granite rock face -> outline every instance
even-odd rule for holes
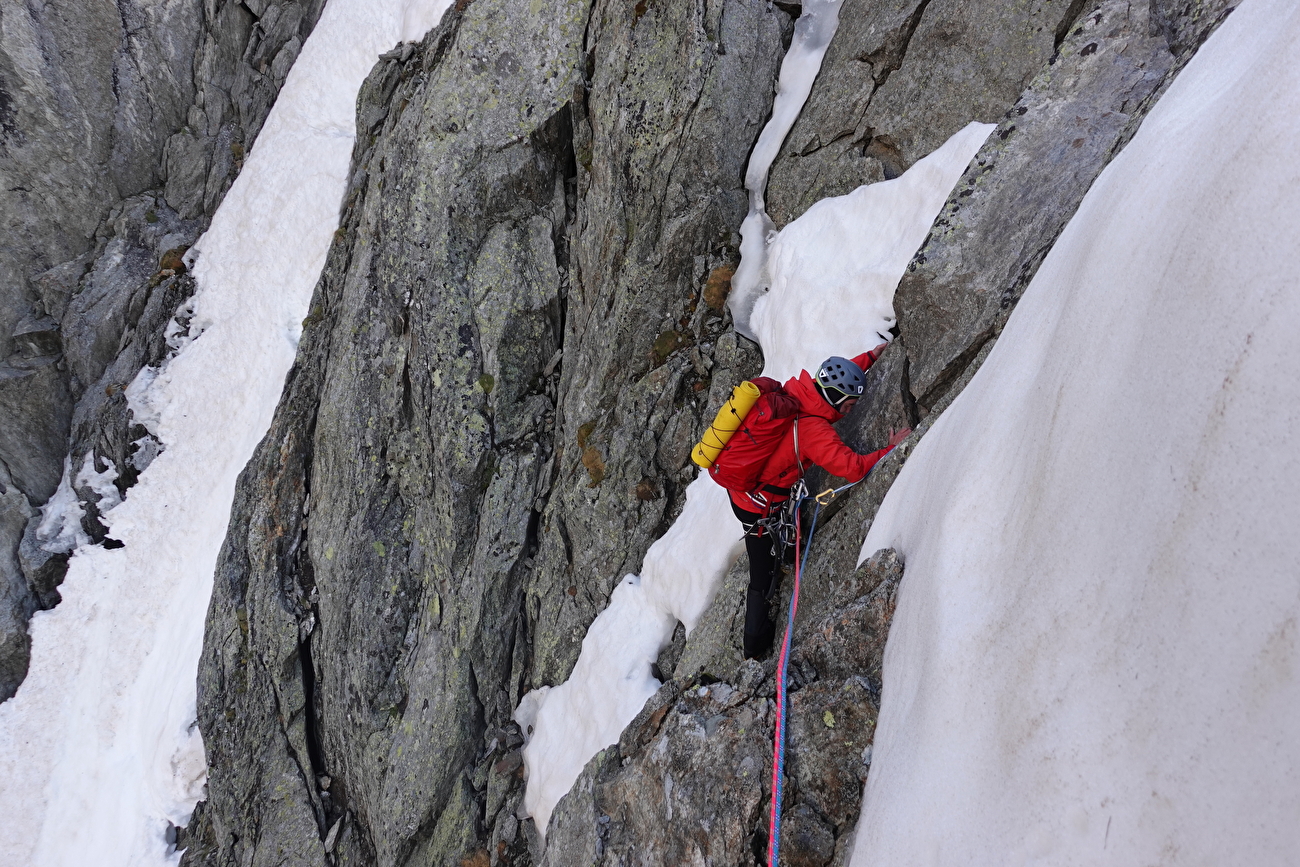
[[[521,7],[483,0],[453,12],[419,45],[377,65],[358,99],[359,134],[345,216],[312,303],[299,355],[271,430],[242,478],[213,593],[199,686],[200,719],[211,768],[208,805],[193,828],[188,863],[457,864],[476,857],[493,834],[506,848],[525,845],[513,812],[520,791],[517,730],[508,723],[528,659],[522,600],[553,443],[556,353],[563,336],[565,229],[573,206],[570,101],[581,74],[586,7],[573,2]]]
[[[774,79],[791,21],[783,11],[753,0],[703,3],[595,3],[585,46],[592,75],[575,102],[576,213],[570,241],[572,290],[568,296],[552,493],[540,523],[537,566],[528,590],[529,620],[536,625],[531,686],[562,682],[577,659],[582,637],[622,576],[639,570],[643,553],[680,511],[693,472],[688,456],[715,389],[725,392],[758,369],[758,356],[724,329],[721,298],[704,298],[710,283],[726,286],[737,258],[737,230],[747,208],[742,178],[749,150],[770,110]]]
[[[775,699],[774,664],[749,661],[737,664],[722,680],[695,675],[669,681],[625,730],[619,741],[592,760],[570,793],[557,806],[549,828],[543,865],[692,864],[756,865],[766,863]],[[801,604],[791,664],[786,769],[783,804],[781,863],[791,865],[845,864],[856,823],[878,710],[882,656],[903,567],[893,551],[883,551],[856,569],[858,525],[848,510],[828,524],[819,553],[805,568],[805,579],[820,589]]]
[[[323,8],[323,1],[242,4],[233,0],[114,1],[76,12],[49,5],[6,11],[0,48],[0,213],[5,221],[0,250],[0,403],[7,411],[0,421],[0,453],[20,489],[36,504],[48,498],[59,481],[73,403],[115,357],[113,333],[143,282],[160,270],[156,238],[170,231],[174,245],[186,246],[198,236],[209,217],[235,177],[297,52]],[[122,216],[141,195],[151,197],[146,224]],[[194,143],[189,163],[169,155],[178,136]],[[105,330],[98,318],[104,313],[116,321]],[[181,225],[158,218],[175,212]]]
[[[1150,11],[1152,28],[1166,39],[1172,52],[1180,59],[1186,58],[1198,48],[1213,31],[1239,4],[1241,0],[1151,0]]]
[[[193,97],[193,59],[203,13],[199,0],[141,3],[124,0],[76,9],[49,4],[6,8],[0,43],[0,209],[4,221],[0,251],[0,401],[7,411],[0,422],[0,459],[8,464],[18,487],[39,503],[53,492],[62,467],[69,413],[66,385],[54,362],[36,365],[29,360],[58,355],[58,331],[27,280],[91,251],[100,223],[117,202],[159,185],[158,157],[168,133],[181,126]],[[35,347],[29,335],[40,334]]]
[[[916,397],[918,413],[928,412],[985,342],[995,337],[1080,200],[1104,165],[1131,117],[1121,109],[1139,106],[1160,82],[1173,61],[1163,38],[1150,36],[1146,8],[1111,2],[1088,14],[1063,46],[1057,61],[1035,80],[977,156],[901,283],[895,303],[909,360],[909,388]],[[1030,223],[1017,217],[1027,209],[1043,217]]]
[[[531,683],[566,677],[582,635],[635,546],[647,547],[681,493],[671,487],[686,460],[714,366],[721,386],[751,373],[758,357],[723,329],[722,303],[701,300],[716,262],[725,265],[744,206],[740,176],[749,145],[761,126],[789,17],[760,3],[730,2],[690,7],[554,2],[529,7],[479,0],[449,16],[419,47],[394,52],[373,71],[358,100],[359,139],[344,220],[308,317],[300,354],[272,429],[242,478],[214,590],[200,675],[200,719],[211,767],[209,799],[187,833],[189,863],[526,863],[536,832],[518,817],[522,737],[510,714]],[[585,608],[570,614],[579,584]],[[652,111],[640,91],[661,96]],[[664,323],[648,339],[645,322]]]
[[[894,301],[908,362],[908,390],[915,401],[914,422],[940,400],[986,342],[997,336],[1029,282],[1096,177],[1132,134],[1170,78],[1178,59],[1146,6],[1110,0],[1085,13],[1067,35],[1052,63],[1034,80],[972,162],[901,282]],[[1035,213],[1036,220],[1023,220],[1023,213]]]
[[[167,137],[160,159],[165,185],[164,198],[184,218],[211,217],[240,170],[246,154],[250,150],[291,67],[324,8],[326,0],[252,0],[243,3],[232,0],[206,0],[201,37],[195,49],[193,75],[195,94],[180,128]]]
[[[54,494],[68,455],[75,473],[89,454],[97,470],[114,469],[119,493],[129,487],[157,450],[144,429],[131,420],[123,391],[144,366],[159,363],[170,349],[165,331],[193,289],[181,256],[198,237],[233,181],[303,41],[319,16],[325,0],[246,3],[232,0],[116,0],[75,10],[56,3],[5,9],[0,36],[0,239],[0,462],[32,511]],[[23,582],[0,583],[0,606],[21,613],[6,621],[24,637],[10,641],[9,624],[0,628],[0,668],[26,671],[26,621],[32,608],[54,605],[68,550],[38,538],[34,522],[24,530],[0,529],[0,544],[7,550],[22,543]],[[96,542],[104,540],[96,493],[79,485],[86,533]]]

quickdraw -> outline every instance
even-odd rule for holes
[[[784,560],[786,551],[796,547],[798,504],[808,498],[806,486],[802,480],[791,488],[789,498],[783,502],[779,508],[770,515],[755,522],[745,535],[767,536],[772,540],[773,553],[779,562]],[[778,585],[779,572],[774,575],[765,597],[770,600]]]

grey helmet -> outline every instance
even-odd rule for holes
[[[827,358],[820,367],[816,376],[816,383],[821,394],[832,406],[837,407],[848,399],[861,397],[865,390],[865,377],[860,367],[851,360],[837,356]]]

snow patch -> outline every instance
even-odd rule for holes
[[[166,334],[174,355],[158,369],[142,371],[127,392],[133,416],[165,445],[112,516],[113,535],[125,545],[113,551],[90,545],[72,529],[78,509],[69,466],[41,524],[53,540],[76,545],[58,607],[31,619],[32,655],[29,674],[14,698],[0,705],[0,850],[7,865],[173,865],[179,856],[164,840],[169,824],[185,825],[207,777],[202,741],[195,726],[196,673],[213,573],[229,517],[236,479],[268,427],[294,356],[302,320],[333,236],[351,158],[356,93],[380,54],[399,41],[420,38],[440,20],[450,0],[330,0],[292,69],[243,170],[205,233],[188,257],[199,288]],[[92,465],[78,478],[105,497],[116,469],[99,472]]]
[[[820,200],[774,237],[767,250],[770,290],[754,302],[751,324],[764,353],[764,375],[783,381],[833,355],[851,357],[892,339],[889,330],[895,325],[892,296],[911,258],[924,241],[948,195],[996,125],[971,123],[896,179],[863,186],[844,196]]]
[[[515,716],[526,732],[530,723],[534,731],[524,750],[528,781],[524,806],[530,815],[549,817],[555,803],[568,792],[588,759],[611,742],[608,732],[614,732],[613,740],[661,685],[650,671],[664,643],[665,632],[670,638],[676,621],[649,599],[638,576],[627,575],[614,590],[607,607],[589,629],[578,661],[568,681],[543,693],[530,693],[521,704],[522,713]]]
[[[1300,603],[1299,490],[1300,371],[1296,145],[1300,135],[1300,7],[1290,0],[1245,0],[1198,52],[1145,121],[1136,137],[1099,177],[1027,290],[983,367],[920,443],[884,501],[861,552],[895,546],[907,563],[884,663],[883,703],[853,866],[943,864],[1291,864],[1300,848]]]

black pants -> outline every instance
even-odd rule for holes
[[[733,503],[733,511],[746,530],[745,543],[750,566],[750,580],[746,596],[746,614],[743,645],[745,658],[755,658],[764,654],[770,649],[775,635],[775,626],[768,616],[768,598],[779,586],[781,576],[780,563],[771,534],[754,535],[749,532],[764,515],[742,509]]]

